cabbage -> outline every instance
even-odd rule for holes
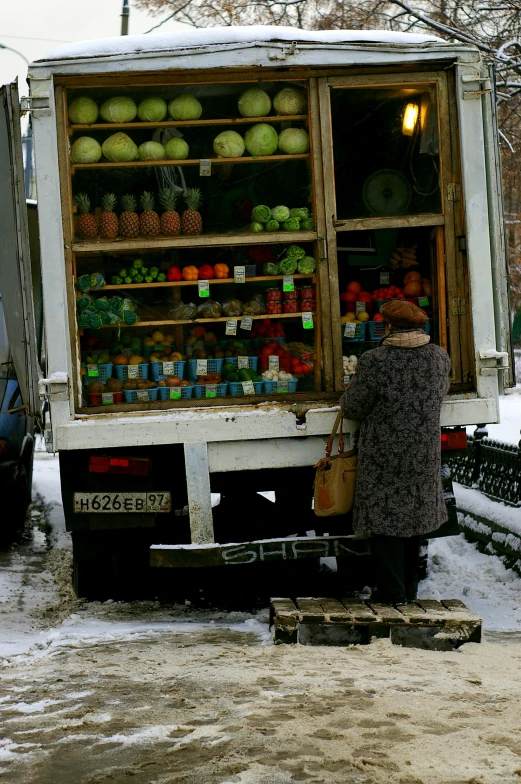
[[[179,137],[172,137],[165,146],[165,151],[167,159],[172,160],[176,160],[187,159],[189,152],[189,147],[185,140]]]
[[[271,217],[271,212],[270,208],[265,205],[258,205],[252,210],[251,217],[251,221],[265,223],[269,221]]]
[[[165,148],[160,143],[153,141],[149,141],[140,145],[137,150],[139,160],[146,161],[150,161],[163,160],[165,157]]]
[[[266,232],[267,231],[273,232],[279,230],[280,226],[279,222],[275,220],[271,219],[265,225]]]
[[[214,140],[213,145],[214,150],[217,155],[224,158],[240,157],[244,154],[245,145],[244,141],[240,134],[234,131],[224,131],[217,136]]]
[[[290,245],[286,250],[285,257],[289,257],[298,260],[304,258],[306,254],[304,248],[297,245]]]
[[[309,137],[307,132],[305,129],[293,128],[287,128],[280,133],[278,144],[279,148],[283,153],[290,154],[303,154],[309,152]]]
[[[310,274],[314,273],[316,266],[315,259],[309,256],[305,256],[298,261],[298,270],[299,274]]]
[[[100,160],[102,153],[102,149],[99,143],[94,139],[90,137],[80,137],[71,145],[71,160],[75,163],[94,163]]]
[[[289,218],[289,214],[290,212],[288,208],[284,206],[275,206],[271,211],[271,218],[281,223],[285,221]]]
[[[291,275],[295,273],[297,269],[297,260],[291,256],[290,258],[286,258],[282,259],[279,263],[280,273],[284,275]]]
[[[123,96],[118,96],[107,100],[100,106],[100,114],[103,120],[112,123],[125,123],[133,121],[137,114],[137,107],[134,101],[130,98]]]
[[[299,90],[287,87],[279,91],[274,98],[273,104],[277,115],[297,115],[306,113],[307,107],[307,99],[305,93]]]
[[[259,222],[253,221],[250,225],[250,231],[255,232],[260,232],[264,231],[264,224]]]
[[[268,94],[263,90],[259,88],[251,88],[241,95],[238,102],[238,108],[242,117],[263,117],[269,114],[271,107],[271,100]]]
[[[314,223],[313,218],[307,218],[307,219],[300,222],[300,228],[301,230],[312,231],[314,230]]]
[[[283,225],[283,229],[287,231],[299,231],[300,229],[300,221],[296,218],[290,218],[284,222]]]
[[[253,126],[246,132],[244,140],[247,151],[253,156],[258,156],[271,155],[276,151],[278,144],[278,136],[277,132],[271,125],[264,123],[260,123]]]
[[[171,101],[168,105],[168,110],[173,119],[178,120],[198,120],[202,113],[202,106],[196,97],[189,94],[181,94]]]
[[[280,268],[278,263],[268,262],[263,265],[263,274],[267,276],[272,276],[280,274]]]
[[[167,115],[167,103],[160,97],[155,96],[153,97],[146,98],[139,103],[137,111],[140,120],[148,122],[160,122],[164,120]]]
[[[68,108],[68,116],[71,123],[76,124],[90,124],[95,123],[99,115],[99,109],[95,101],[88,97],[82,96],[72,101]]]
[[[300,220],[306,220],[309,216],[309,212],[308,208],[294,208],[290,210],[290,218],[296,217]]]
[[[106,139],[102,146],[103,155],[110,161],[115,162],[126,162],[135,160],[137,157],[137,146],[128,135],[122,132],[117,132]]]

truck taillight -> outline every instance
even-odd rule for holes
[[[91,456],[89,459],[89,472],[98,473],[122,474],[140,476],[148,476],[150,460],[146,458],[132,458],[101,456]]]
[[[441,447],[442,451],[448,450],[465,449],[467,448],[467,435],[465,429],[449,429],[445,430],[442,430],[441,437]]]

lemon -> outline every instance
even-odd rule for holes
[[[367,322],[369,319],[369,314],[365,311],[360,311],[357,315],[359,323],[360,322]]]

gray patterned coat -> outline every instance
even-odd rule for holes
[[[353,526],[356,533],[362,535],[376,534],[407,537],[432,532],[447,520],[441,482],[440,413],[443,398],[448,393],[450,361],[446,352],[436,345],[428,344],[412,348],[405,348],[385,345],[366,353],[360,358],[355,376],[340,401],[345,418],[360,420],[359,457]]]

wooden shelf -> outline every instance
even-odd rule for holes
[[[179,121],[171,119],[159,122],[102,123],[86,124],[70,124],[68,131],[69,135],[73,135],[76,131],[95,130],[114,130],[125,131],[129,129],[149,129],[179,127],[202,127],[223,126],[241,124],[272,123],[280,123],[288,121],[296,121],[305,122],[309,119],[307,115],[290,115],[286,116],[280,116],[249,118],[223,118],[208,120],[197,120]]]
[[[201,159],[168,160],[164,160],[154,161],[107,162],[89,163],[84,164],[74,163],[71,164],[71,174],[80,169],[85,170],[112,168],[154,167],[167,166],[199,166]],[[255,163],[298,160],[310,159],[310,153],[287,155],[286,154],[265,156],[249,157],[218,158],[202,159],[210,161],[211,165]]]
[[[240,322],[244,316],[234,317],[226,317],[202,319],[190,320],[167,320],[139,321],[132,325],[119,325],[124,328],[148,327],[166,325],[182,325],[187,326],[199,324],[225,322],[233,319],[238,321],[238,326],[240,329]],[[296,313],[270,314],[264,314],[256,316],[251,316],[252,320],[273,319],[302,318],[302,312]],[[103,325],[98,329],[120,329],[112,325]],[[312,312],[314,318],[317,312]]]
[[[199,280],[194,281],[173,281],[130,284],[112,284],[106,285],[97,291],[102,292],[108,290],[125,290],[172,287],[189,286],[198,286]],[[275,276],[259,276],[246,278],[245,283],[250,283],[270,281],[281,281],[286,276],[280,275]],[[235,281],[234,278],[218,279],[213,278],[208,281],[209,285],[220,284],[235,284]],[[313,278],[315,281],[315,273],[311,274],[296,274],[291,276],[296,280]],[[243,284],[237,284],[235,285],[245,285]]]
[[[292,244],[315,241],[317,237],[317,231],[252,232],[248,231],[240,234],[203,234],[196,236],[159,237],[155,238],[118,239],[109,241],[99,240],[90,241],[86,240],[73,242],[72,247],[73,252],[78,253],[141,251],[149,251],[176,248],[203,247],[270,244],[276,244],[285,243]]]

